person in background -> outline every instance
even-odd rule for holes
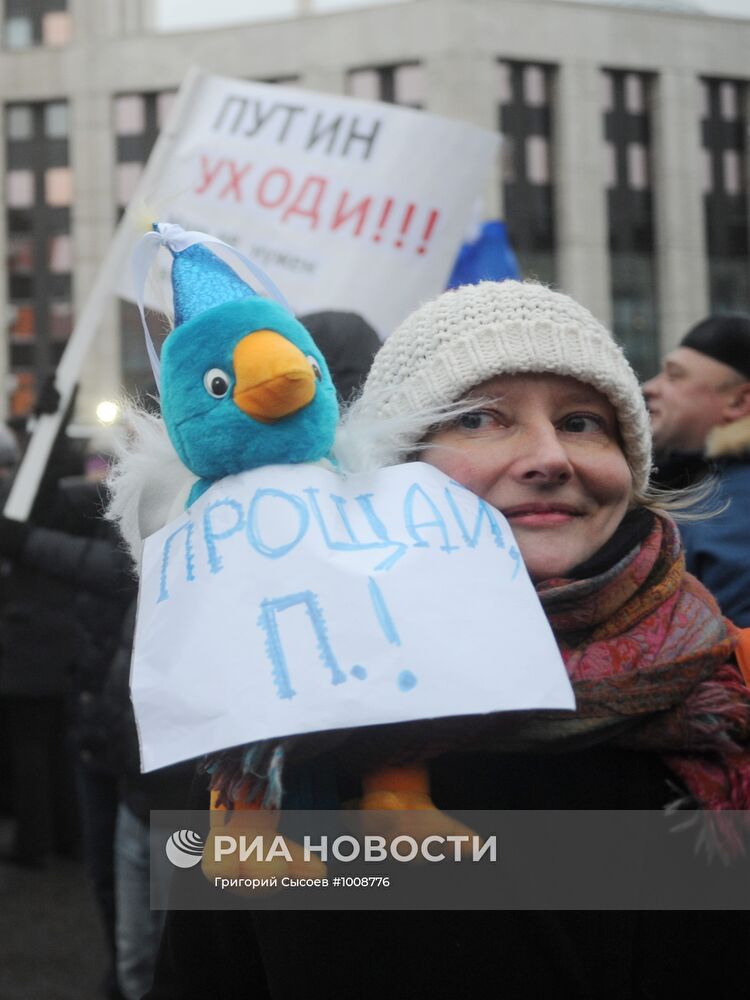
[[[139,749],[129,690],[130,664],[136,613],[136,573],[114,527],[102,517],[106,497],[105,479],[110,458],[105,441],[93,440],[87,450],[85,476],[63,479],[59,485],[57,528],[48,529],[0,517],[0,550],[13,558],[15,564],[64,582],[74,598],[71,617],[76,627],[76,650],[70,680],[72,689],[67,723],[69,740],[74,749],[79,802],[83,824],[84,859],[104,924],[111,965],[105,986],[109,997],[139,1000],[150,985],[164,912],[150,910],[149,861],[149,810],[182,808],[195,766],[189,763],[141,775]]]
[[[307,328],[324,357],[331,373],[339,400],[347,404],[357,393],[381,344],[379,337],[373,328],[357,313],[330,310],[300,316],[299,320]]]
[[[150,810],[184,809],[195,768],[191,761],[141,774],[139,744],[130,694],[130,671],[137,602],[133,599],[125,615],[116,649],[102,686],[91,706],[91,723],[85,736],[85,747],[95,759],[108,763],[109,770],[118,775],[118,803],[114,843],[115,931],[117,981],[124,1000],[140,1000],[151,984],[155,959],[164,919],[164,910],[151,909],[151,888],[156,899],[167,899],[167,872],[161,867],[150,873]]]
[[[712,473],[717,483],[707,507],[716,514],[681,524],[681,532],[686,551],[687,568],[715,595],[724,613],[740,627],[750,627],[750,528],[747,515],[750,510],[750,317],[739,315],[711,316],[690,329],[677,348],[666,356],[660,373],[644,385],[657,456],[658,482],[671,487],[687,486]]]
[[[12,597],[3,607],[0,629],[5,649],[14,651],[2,661],[2,680],[6,694],[44,684],[58,696],[54,702],[58,714],[30,722],[22,699],[16,694],[9,713],[16,730],[12,747],[17,764],[19,794],[27,796],[35,814],[28,822],[37,837],[17,836],[16,853],[25,864],[44,864],[53,849],[47,824],[37,819],[62,796],[69,812],[77,800],[82,838],[83,858],[102,920],[110,961],[105,987],[109,997],[120,998],[115,975],[115,921],[114,844],[120,762],[90,736],[101,729],[96,704],[116,648],[124,614],[136,591],[131,562],[113,527],[102,518],[104,487],[98,476],[90,481],[83,475],[49,479],[56,464],[54,449],[43,484],[28,523],[0,516],[0,552],[13,566],[8,585]],[[61,781],[37,760],[52,739],[57,741],[48,751],[53,762],[72,758],[75,785]],[[34,701],[46,705],[51,696],[35,695]],[[56,447],[68,448],[63,430]],[[27,838],[35,852],[28,856]],[[19,832],[22,827],[23,811],[19,815]]]
[[[0,530],[0,557],[2,564],[0,607],[0,687],[5,709],[10,754],[11,806],[15,824],[14,840],[7,860],[24,867],[43,868],[54,855],[76,855],[80,832],[75,802],[74,769],[67,731],[67,715],[77,638],[73,612],[74,596],[72,588],[60,579],[51,577],[31,563],[17,558],[26,526],[2,517],[6,531]],[[58,489],[61,478],[81,469],[80,457],[62,433],[55,442],[31,515],[36,525],[52,526],[59,523]],[[7,475],[3,481],[3,507],[11,484]]]

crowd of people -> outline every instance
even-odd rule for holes
[[[136,615],[137,569],[115,526],[105,516],[109,497],[105,480],[113,454],[67,436],[68,412],[54,446],[28,522],[0,517],[0,699],[9,765],[6,804],[13,821],[13,842],[2,862],[41,874],[60,858],[82,858],[103,929],[108,967],[103,987],[107,997],[140,1000],[150,984],[164,913],[150,909],[149,816],[150,810],[184,808],[196,766],[191,762],[141,775],[137,732],[129,693],[130,669]],[[340,399],[345,402],[357,389],[380,342],[374,330],[357,314],[321,311],[303,318],[328,360]],[[5,504],[21,453],[15,430],[0,425],[0,503]],[[54,412],[60,401],[51,384],[44,389],[38,412]]]
[[[665,809],[679,800],[708,811],[750,808],[750,672],[742,668],[743,628],[750,627],[750,535],[744,515],[750,500],[750,317],[716,315],[696,325],[643,388],[609,331],[572,298],[533,282],[504,281],[460,286],[419,307],[379,348],[375,334],[357,317],[321,313],[306,320],[346,398],[365,380],[343,417],[350,471],[421,460],[445,473],[505,514],[559,648],[577,700],[575,712],[531,712],[428,720],[296,738],[286,761],[289,789],[309,782],[312,808],[331,808],[351,799],[371,769],[417,763],[428,769],[432,797],[438,809]],[[69,779],[77,784],[86,860],[111,944],[114,996],[222,1000],[305,997],[315,969],[328,996],[388,997],[502,995],[650,998],[680,989],[713,990],[717,976],[747,972],[750,928],[743,915],[564,912],[268,913],[246,911],[182,912],[148,916],[148,809],[209,806],[208,778],[193,763],[141,776],[127,687],[136,587],[132,565],[110,522],[102,520],[102,485],[51,478],[27,524],[0,521],[3,574],[0,687],[10,725],[17,862],[34,865],[65,849],[64,808],[54,809],[55,796],[67,787],[55,773],[70,750]],[[327,789],[316,802],[313,786]]]

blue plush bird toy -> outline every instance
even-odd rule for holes
[[[177,225],[155,224],[153,232],[145,235],[135,260],[136,285],[143,288],[151,263],[162,246],[171,251],[175,323],[158,360],[144,319],[142,290],[139,299],[147,346],[160,392],[163,423],[179,459],[196,477],[185,506],[190,506],[213,483],[227,476],[267,465],[314,462],[327,458],[333,445],[338,418],[336,393],[326,362],[306,329],[295,318],[270,279],[234,249],[205,233],[185,231]],[[211,754],[203,764],[211,776],[212,810],[276,807],[281,803],[284,741],[259,741]],[[433,810],[426,768],[381,768],[363,778],[363,808]],[[205,244],[219,244],[239,256],[277,301],[262,298]]]
[[[185,231],[177,225],[157,223],[143,238],[134,258],[135,285],[142,287],[159,248],[166,247],[171,253],[175,326],[157,359],[145,319],[142,290],[139,299],[147,347],[160,393],[163,423],[178,458],[197,479],[193,484],[185,506],[190,507],[216,480],[267,465],[317,462],[327,457],[333,444],[339,414],[335,388],[325,361],[307,330],[298,322],[270,278],[232,247],[205,233]],[[208,756],[204,765],[212,776],[212,808],[280,804],[283,743],[263,741]],[[220,244],[239,257],[277,301],[261,297],[205,244]]]
[[[333,443],[338,417],[337,395],[325,361],[308,332],[283,304],[260,297],[234,270],[199,241],[182,247],[188,236],[212,239],[204,234],[186,234],[177,226],[155,227],[155,231],[173,255],[172,280],[176,326],[163,345],[160,366],[160,392],[163,420],[179,459],[199,478],[190,492],[188,507],[213,483],[225,476],[271,464],[313,462],[327,457]]]

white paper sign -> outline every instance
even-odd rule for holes
[[[185,515],[146,540],[132,671],[132,692],[140,735],[143,769],[149,770],[236,744],[297,733],[417,719],[527,708],[574,708],[574,697],[555,641],[506,522],[497,511],[429,465],[414,463],[344,478],[319,466],[273,466],[225,479],[211,488]]]
[[[201,75],[192,86],[189,103],[168,153],[132,198],[137,210],[156,212],[160,219],[217,235],[268,271],[297,314],[326,309],[359,311],[384,337],[422,301],[442,291],[458,251],[484,194],[500,141],[497,134],[472,125],[397,106],[326,95],[300,89]],[[135,294],[126,271],[117,290],[129,299]]]

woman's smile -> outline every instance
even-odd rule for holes
[[[546,527],[569,523],[572,519],[582,516],[583,512],[572,505],[558,504],[527,503],[506,507],[502,512],[508,521],[512,524],[520,524],[526,527]]]

